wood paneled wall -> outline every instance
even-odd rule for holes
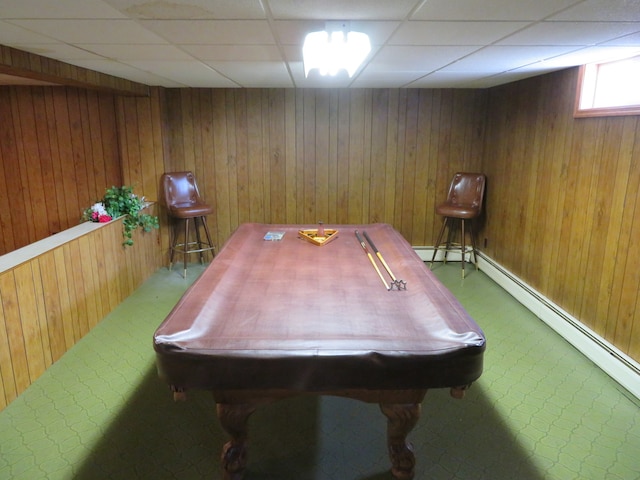
[[[481,166],[483,130],[487,93],[480,90],[306,89],[167,89],[167,170],[193,170],[201,191],[216,212],[212,222],[219,246],[242,222],[294,223],[353,223],[384,222],[394,224],[413,245],[430,245],[441,222],[433,213],[435,203],[442,200],[452,176],[458,170],[476,171]]]
[[[124,184],[133,185],[150,200],[154,201],[158,200],[159,179],[164,171],[164,149],[163,127],[164,117],[164,96],[161,89],[153,88],[149,97],[118,97],[116,103],[118,130],[118,137]]]
[[[482,236],[488,241],[483,251],[635,360],[640,361],[640,257],[634,250],[640,238],[640,116],[574,119],[572,115],[578,70],[572,69],[490,89],[483,167],[488,176],[486,225]]]
[[[79,224],[83,210],[102,197],[106,188],[115,185],[132,185],[136,193],[154,201],[158,199],[158,179],[164,170],[163,111],[163,95],[160,89],[151,89],[151,95],[143,97],[120,97],[81,89],[58,87],[0,87],[0,204],[8,206],[0,210],[0,255],[4,254]]]
[[[0,206],[0,255],[19,248],[78,224],[84,209],[103,196],[106,186],[122,184],[122,178],[114,100],[113,96],[79,89],[58,87],[0,87]]]
[[[149,200],[156,201],[160,200],[159,189],[159,178],[165,170],[164,164],[165,150],[166,109],[164,105],[164,90],[157,88],[151,88],[149,97],[119,97],[116,102],[118,133],[123,180],[124,184],[133,186],[136,193],[143,195]],[[160,262],[168,262],[169,239],[167,224],[167,218],[162,206],[158,204],[158,214],[161,226],[160,233],[160,249],[164,254]]]
[[[326,223],[388,222],[398,229],[414,245],[431,245],[442,220],[433,213],[435,204],[443,199],[453,172],[483,170],[488,176],[486,215],[480,236],[483,251],[636,360],[640,361],[640,261],[631,249],[640,237],[640,121],[638,116],[586,119],[572,117],[577,68],[485,90],[369,89],[344,90],[242,89],[151,89],[150,97],[115,97],[70,88],[0,87],[0,201],[9,208],[0,209],[0,254],[76,224],[79,214],[112,183],[136,184],[138,193],[158,199],[158,179],[163,171],[194,170],[205,198],[217,210],[211,222],[219,247],[241,222]],[[167,251],[166,228],[160,234],[163,254]]]
[[[134,234],[134,246],[126,248],[122,246],[122,220],[117,220],[97,227],[93,231],[49,251],[0,274],[0,410],[10,403],[51,365],[157,270],[159,260],[158,231],[142,232],[138,229]]]
[[[32,79],[44,82],[49,82],[57,85],[83,88],[123,95],[137,95],[146,96],[149,92],[149,87],[145,85],[66,63],[61,61],[41,56],[33,53],[20,50],[0,44],[0,73]]]
[[[63,87],[1,87],[0,92],[0,202],[8,208],[0,208],[0,256],[78,225],[82,211],[103,196],[106,187],[124,184],[135,186],[135,192],[152,200],[157,199],[158,179],[163,170],[164,145],[162,139],[162,98],[160,89],[153,89],[149,97],[118,97],[108,94]],[[146,234],[137,231],[133,248],[122,248],[121,220],[97,228],[94,232],[0,274],[0,409],[12,400],[165,262],[160,239],[167,237],[157,230]],[[160,213],[156,204],[152,213]]]

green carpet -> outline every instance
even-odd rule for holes
[[[436,265],[433,272],[451,289],[487,334],[484,374],[461,401],[450,398],[447,391],[428,392],[419,423],[410,436],[417,458],[416,479],[557,480],[579,479],[636,480],[640,477],[640,410],[637,400],[480,272],[470,271],[462,282],[459,264]],[[190,392],[187,402],[174,403],[167,387],[156,377],[152,333],[203,267],[191,264],[187,282],[178,273],[161,269],[0,414],[0,479],[220,479],[219,454],[226,437],[217,423],[213,400],[207,392]],[[386,419],[376,406],[334,397],[298,397],[262,407],[250,419],[251,442],[246,480],[391,480],[385,442]]]

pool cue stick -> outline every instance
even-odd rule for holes
[[[363,231],[363,234],[367,241],[368,241],[377,257],[378,257],[389,275],[393,281],[394,282],[396,282],[396,278],[392,272],[384,259],[382,255],[377,248],[368,235],[366,231]]]
[[[373,257],[367,247],[364,241],[356,229],[355,234],[361,246],[368,257],[371,263],[375,269],[382,282],[387,290],[388,292],[391,288],[386,282],[377,265]]]

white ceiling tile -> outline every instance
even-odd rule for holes
[[[640,49],[636,47],[599,46],[585,48],[547,59],[540,65],[546,68],[566,68],[591,63],[595,63],[613,61],[623,58],[627,58],[636,54],[640,53]]]
[[[640,31],[640,24],[629,22],[580,22],[576,23],[564,22],[542,22],[531,26],[502,40],[497,44],[510,45],[568,45],[585,46],[597,44],[611,39]]]
[[[505,73],[474,79],[467,82],[467,88],[486,88],[493,87],[513,82],[527,78],[531,76],[517,72],[505,72]]]
[[[150,85],[204,87],[292,85],[296,87],[403,87],[407,85],[444,85],[447,81],[451,87],[484,87],[579,64],[600,61],[603,57],[640,51],[640,0],[239,0],[0,0],[0,44],[75,64]],[[371,37],[372,51],[355,77],[303,77],[302,42],[308,32],[323,29],[329,21],[348,21],[352,30],[366,32]]]
[[[509,83],[515,81],[521,80],[531,77],[524,72],[519,70],[513,70],[515,71],[506,72],[502,74],[498,74],[490,78],[493,80],[495,85],[499,85]],[[545,73],[549,73],[555,71],[560,70],[560,68],[546,68],[544,69],[537,69],[536,72],[540,74]]]
[[[561,46],[540,46],[524,47],[502,46],[490,46],[477,51],[441,69],[444,72],[474,72],[479,73],[503,72],[541,61],[550,58],[575,50],[575,47]]]
[[[124,44],[145,43],[149,44],[156,43],[166,43],[160,37],[143,28],[136,21],[123,19],[115,20],[93,20],[89,19],[75,20],[58,19],[48,20],[37,19],[39,20],[16,20],[10,22],[17,25],[57,40],[69,43],[120,43]]]
[[[633,47],[640,48],[640,32],[620,37],[614,39],[609,41],[603,42],[598,45],[609,46],[628,46]]]
[[[192,60],[192,57],[184,51],[172,45],[159,45],[137,44],[133,45],[111,44],[79,44],[80,47],[103,57],[119,60]]]
[[[33,44],[22,46],[18,45],[16,48],[36,54],[62,61],[79,60],[102,60],[101,56],[77,47],[63,43],[50,43],[52,42],[44,44]]]
[[[129,65],[105,59],[100,60],[74,60],[68,62],[74,65],[96,71],[129,79],[133,81],[152,86],[175,87],[185,87],[189,85],[178,83],[143,70],[138,69]]]
[[[423,71],[430,71],[441,68],[446,65],[465,55],[469,54],[479,48],[472,46],[443,46],[439,47],[431,46],[389,46],[383,48],[373,59],[369,65],[380,70]]]
[[[587,21],[621,21],[625,22],[632,21],[640,21],[640,0],[588,0],[578,3],[574,6],[550,18],[554,20]]]
[[[54,41],[50,38],[38,33],[10,23],[2,21],[0,21],[0,44],[9,46],[35,44],[42,44],[52,42]]]
[[[143,61],[133,60],[122,62],[141,70],[153,72],[157,75],[171,80],[176,82],[196,88],[210,86],[218,88],[232,88],[240,86],[229,80],[208,66],[198,61]]]
[[[274,45],[232,45],[228,46],[214,45],[187,45],[181,45],[181,49],[200,60],[207,61],[241,61],[245,62],[256,61],[270,62],[268,61],[281,61],[282,57],[278,48]]]
[[[416,13],[412,19],[419,20],[454,20],[458,21],[479,20],[518,20],[539,21],[573,4],[578,3],[583,0],[472,0],[428,0]]]
[[[239,20],[227,21],[205,20],[144,20],[139,23],[145,27],[173,43],[180,44],[225,45],[275,44],[274,40],[267,22],[258,20]]]
[[[476,72],[442,72],[438,71],[419,78],[407,85],[407,87],[412,88],[467,88],[471,82],[477,80],[478,76]]]
[[[422,72],[378,70],[374,68],[369,69],[365,69],[354,81],[352,86],[358,88],[395,88],[399,86],[407,85],[423,76],[427,72]]]
[[[283,62],[207,62],[207,64],[226,77],[231,79],[240,86],[247,88],[259,87],[274,88],[290,88],[294,86],[291,77],[288,72],[286,66]]]
[[[283,45],[302,45],[306,35],[311,32],[325,30],[325,22],[313,21],[294,21],[284,20],[274,22],[274,27],[280,41]],[[399,26],[401,22],[391,21],[381,21],[377,22],[361,21],[352,21],[350,24],[351,31],[363,32],[369,36],[372,45],[381,45],[387,42],[391,35]]]
[[[498,40],[505,36],[524,28],[527,24],[523,22],[432,22],[412,21],[402,25],[390,40],[389,44],[394,45],[484,45]]]
[[[302,51],[302,47],[298,45],[284,45],[283,49],[285,60],[289,62],[289,63],[294,62],[298,62],[303,63]]]
[[[144,19],[265,19],[265,13],[259,0],[182,0],[160,1],[138,0],[106,0],[104,1],[131,18]]]
[[[19,19],[84,19],[99,18],[110,19],[127,18],[102,0],[1,0],[0,5],[1,14],[2,18]]]
[[[375,20],[379,19],[392,20],[403,20],[412,10],[418,4],[422,3],[422,0],[352,0],[348,1],[340,0],[266,0],[275,19],[303,19],[301,18],[320,20]]]

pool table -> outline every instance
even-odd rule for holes
[[[453,397],[459,397],[482,373],[486,336],[451,293],[437,280],[402,235],[388,224],[346,225],[283,225],[248,223],[240,226],[155,332],[153,339],[159,376],[170,385],[176,399],[183,399],[190,388],[212,391],[221,425],[231,438],[223,449],[221,461],[225,479],[241,479],[246,466],[248,419],[259,404],[297,395],[338,395],[378,404],[387,419],[387,440],[393,477],[401,480],[414,477],[415,458],[407,436],[419,419],[421,404],[428,389],[449,388]],[[319,245],[307,240],[298,232],[318,228],[336,232],[330,241]],[[281,240],[266,240],[267,233],[281,234]]]

